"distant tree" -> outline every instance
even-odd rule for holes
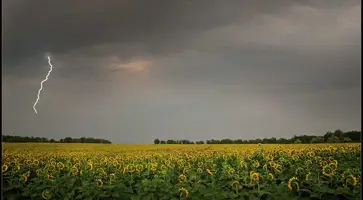
[[[220,140],[216,140],[212,139],[212,144],[221,144],[221,141]]]
[[[352,142],[352,140],[348,137],[344,137],[344,142],[347,143]]]
[[[211,140],[207,140],[207,144],[216,144],[216,140],[212,139]]]
[[[222,139],[220,142],[220,144],[233,144],[233,140],[229,139]]]
[[[338,137],[340,142],[344,142],[344,135],[343,131],[342,131],[339,129],[338,129],[334,132],[334,136]]]
[[[293,142],[296,144],[301,144],[302,143],[300,139],[297,139]]]
[[[187,140],[182,140],[182,144],[194,144],[194,142]]]
[[[324,141],[327,142],[330,137],[333,136],[333,132],[332,134],[330,131],[326,133],[323,137],[324,137]]]
[[[154,142],[154,144],[160,144],[160,140],[159,139],[155,139]]]
[[[298,135],[300,136],[294,135],[291,139],[281,138],[277,139],[273,137],[272,138],[254,139],[247,140],[237,139],[233,140],[227,138],[219,140],[213,139],[206,140],[205,144],[256,144],[260,143],[271,144],[284,144],[301,143],[303,144],[314,143],[335,142],[333,143],[342,142],[361,142],[361,131],[352,131],[344,132],[339,129],[333,132],[328,132],[323,135],[325,136],[305,135]],[[187,140],[172,140],[170,139],[166,141],[160,141],[160,144],[166,144],[164,143],[173,144],[193,144],[194,142]],[[204,144],[204,141],[196,141],[195,144]],[[26,142],[28,140],[25,138]],[[36,140],[38,139],[33,139]]]
[[[163,139],[162,141],[161,139],[160,144],[166,144],[166,143]]]
[[[248,144],[257,144],[259,142],[255,142],[257,141],[253,139],[249,140],[248,139]]]
[[[234,140],[234,144],[243,144],[243,140],[241,139],[236,139],[238,140]]]
[[[361,142],[361,135],[362,135],[361,131],[349,131],[344,133],[344,137],[347,137],[351,139],[353,143],[354,142]]]
[[[176,141],[172,140],[170,140],[170,139],[165,142],[168,144],[176,144]]]
[[[298,139],[302,142],[300,143],[306,144],[311,143],[311,140],[315,137],[317,136],[309,135],[302,135],[300,136],[293,136],[295,137],[291,140],[296,141],[294,140]]]
[[[64,137],[64,142],[67,143],[71,143],[72,142],[72,138],[70,137],[66,137],[65,139]]]
[[[332,136],[328,138],[327,143],[339,143],[340,141],[338,137],[334,135],[332,135]]]
[[[104,140],[104,143],[107,144],[112,144],[112,142],[108,140]]]
[[[263,140],[262,138],[262,144],[268,144],[270,142],[268,138],[264,138]]]
[[[319,137],[315,137],[311,139],[311,143],[324,143],[324,139],[325,138],[321,137],[317,136]]]

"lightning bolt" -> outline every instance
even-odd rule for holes
[[[52,67],[50,56],[48,56],[48,63],[50,67],[50,70],[49,70],[47,75],[45,79],[41,82],[41,86],[39,90],[38,91],[37,99],[36,100],[33,106],[33,108],[36,114],[37,114],[37,111],[35,107],[37,104],[39,100],[40,96],[40,92],[42,91],[43,87],[43,83],[47,81],[50,74],[51,74],[53,66]]]

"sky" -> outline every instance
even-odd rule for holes
[[[68,137],[94,137],[107,139],[115,143],[152,143],[156,137],[163,140],[172,139],[204,140],[228,138],[232,139],[289,138],[295,135],[322,135],[329,131],[340,129],[344,131],[361,129],[361,1],[357,0],[273,0],[230,0],[226,1],[212,0],[78,0],[49,1],[45,0],[3,0],[2,5],[2,134],[45,137],[57,139]],[[50,53],[53,70],[40,95],[36,114],[33,109],[40,83],[49,71],[47,57]]]

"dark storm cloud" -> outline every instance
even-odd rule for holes
[[[190,139],[272,137],[289,137],[295,134],[320,134],[336,128],[355,129],[360,127],[360,95],[361,2],[357,0],[295,1],[284,0],[274,1],[237,1],[191,0],[145,1],[137,0],[109,1],[99,0],[77,1],[66,0],[60,1],[30,1],[8,0],[3,2],[3,55],[2,77],[3,99],[3,131],[25,135],[45,136],[56,138],[68,136],[80,137],[84,136],[103,137],[116,142],[150,142],[156,137],[166,139]],[[51,51],[54,70],[41,95],[38,111],[39,115],[34,114],[31,107],[42,79],[49,68],[43,55]]]
[[[23,59],[35,56],[42,56],[45,52],[60,53],[65,53],[71,50],[104,43],[119,43],[129,44],[138,43],[144,47],[143,51],[164,54],[181,50],[193,41],[193,37],[197,34],[223,25],[238,24],[248,21],[259,15],[264,14],[272,15],[299,3],[284,0],[271,3],[252,1],[230,1],[226,3],[219,1],[195,1],[191,0],[183,1],[176,0],[168,1],[143,1],[139,0],[105,1],[100,0],[84,1],[53,1],[35,0],[33,1],[3,1],[4,10],[3,19],[3,61],[6,67],[13,68],[12,63],[20,63]],[[303,3],[308,5],[317,6],[312,3]],[[341,6],[341,2],[335,6]]]
[[[63,1],[59,2],[41,1],[27,1],[15,6],[6,13],[10,13],[3,17],[9,21],[4,26],[4,39],[3,43],[5,51],[5,61],[17,60],[13,55],[27,57],[49,51],[56,53],[59,52],[66,52],[73,49],[105,43],[130,43],[134,42],[144,44],[148,48],[154,47],[151,51],[162,51],[163,48],[169,48],[161,41],[166,40],[174,33],[173,38],[178,34],[182,35],[190,30],[197,31],[233,21],[238,12],[233,12],[223,17],[208,18],[203,16],[209,6],[215,6],[217,5],[195,4],[191,5],[186,1],[90,1]],[[176,44],[168,44],[175,48]],[[174,40],[174,43],[180,42]],[[201,17],[197,17],[198,13]],[[184,37],[177,37],[181,39]]]

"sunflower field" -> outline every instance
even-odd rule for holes
[[[99,199],[142,200],[171,200],[188,199],[199,200],[206,199],[210,200],[241,199],[251,200],[264,199],[361,199],[361,144],[311,144],[272,145],[268,144],[218,145],[137,145],[91,144],[3,143],[2,162],[2,189],[3,199],[51,199],[60,200],[67,199],[71,200],[80,199],[84,200]]]

